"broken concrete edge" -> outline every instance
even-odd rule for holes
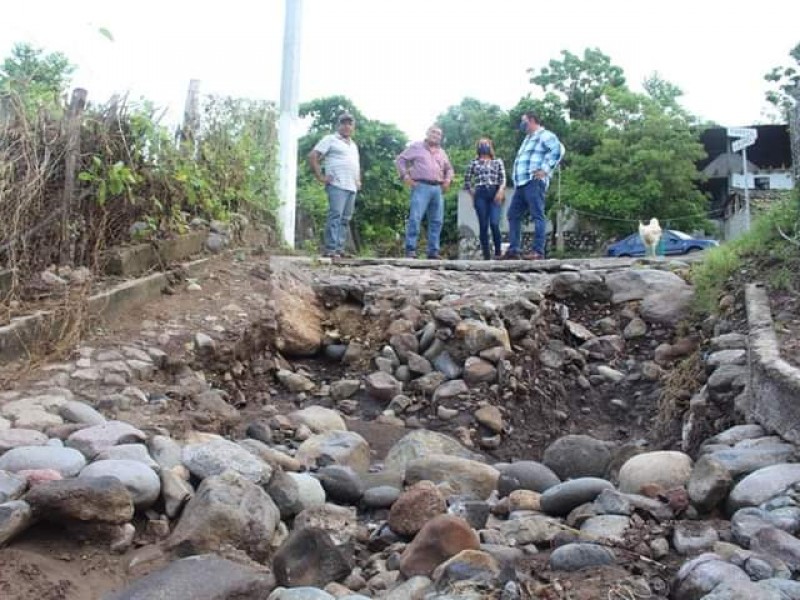
[[[128,277],[135,276],[155,268],[163,267],[163,265],[185,260],[191,256],[197,255],[203,252],[205,242],[208,236],[208,232],[204,230],[195,231],[169,239],[109,249],[104,258],[104,273]]]
[[[533,261],[519,260],[488,261],[478,260],[444,260],[393,258],[370,258],[332,259],[324,257],[317,258],[302,256],[280,256],[281,259],[310,265],[359,267],[364,266],[380,266],[385,265],[418,269],[433,269],[459,271],[524,272],[553,272],[591,270],[608,270],[623,269],[640,264],[645,265],[649,264],[638,259],[615,258],[611,259],[596,258],[592,259],[549,259]]]
[[[52,311],[40,311],[34,314],[15,319],[9,324],[0,328],[0,365],[27,358],[32,352],[36,344],[55,339],[63,329],[64,323],[63,317],[56,317]],[[98,293],[88,299],[89,317],[112,319],[143,303],[159,296],[167,285],[172,271],[153,274],[123,283],[110,289]],[[203,269],[209,259],[204,258],[182,264],[177,271],[191,275],[196,275]]]
[[[745,295],[749,340],[748,360],[750,376],[750,410],[752,418],[767,429],[775,432],[790,442],[800,444],[800,369],[781,358],[777,337],[775,332],[766,290],[763,284],[753,283],[746,286]]]

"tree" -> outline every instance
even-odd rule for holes
[[[707,200],[694,184],[701,176],[695,165],[704,155],[704,151],[685,114],[668,109],[649,96],[622,89],[608,91],[607,103],[597,114],[598,121],[609,124],[599,143],[591,155],[573,155],[570,168],[564,171],[564,195],[571,207],[590,216],[591,220],[609,233],[628,233],[635,228],[635,221],[658,217],[663,226],[690,228],[705,225]]]
[[[310,118],[309,134],[329,133],[335,129],[338,116],[344,112],[350,113],[355,119],[357,126],[364,120],[364,116],[351,100],[341,95],[336,95],[315,99],[301,105],[299,111],[301,117]]]
[[[789,53],[796,64],[784,67],[776,67],[765,76],[766,80],[774,84],[774,88],[767,93],[767,100],[780,111],[782,119],[786,119],[789,124],[793,170],[795,180],[800,179],[800,42]]]
[[[6,58],[0,67],[0,95],[16,94],[24,100],[28,106],[36,106],[41,104],[52,105],[58,104],[61,96],[65,93],[75,67],[71,64],[64,54],[57,52],[45,54],[43,50],[24,43],[18,43],[13,47],[10,56]]]
[[[626,84],[623,69],[612,64],[610,58],[599,50],[586,48],[582,58],[566,50],[562,50],[562,60],[550,60],[548,66],[541,69],[537,73],[536,69],[528,69],[531,74],[530,82],[540,86],[545,93],[553,93],[560,98],[567,111],[567,117],[571,120],[592,120],[600,108],[602,99],[608,88],[625,88]]]
[[[655,71],[651,76],[645,79],[643,86],[645,91],[658,105],[667,110],[683,113],[685,112],[678,102],[679,98],[683,95],[683,91],[676,85],[664,79]]]
[[[787,66],[775,67],[768,73],[764,76],[765,80],[773,84],[773,88],[766,93],[766,98],[768,102],[776,107],[781,111],[782,115],[786,115],[789,110],[798,102],[798,94],[800,94],[800,42],[789,53],[795,64]]]
[[[449,149],[469,149],[474,150],[477,140],[481,137],[488,137],[492,139],[497,153],[502,155],[504,149],[512,143],[513,137],[513,131],[509,126],[507,113],[497,105],[485,103],[473,98],[463,98],[460,103],[449,107],[437,117],[436,122],[441,126],[444,136],[444,142]]]
[[[351,113],[356,121],[355,140],[359,148],[362,173],[362,187],[357,197],[355,213],[351,225],[353,236],[361,251],[366,250],[365,246],[370,246],[373,251],[380,253],[393,251],[398,233],[403,231],[407,208],[407,194],[398,180],[393,160],[406,146],[407,138],[396,126],[367,118],[349,99],[343,96],[332,96],[313,100],[300,106],[300,115],[312,119],[309,131],[299,142],[298,206],[309,218],[316,232],[321,232],[326,219],[327,201],[324,190],[312,176],[305,157],[323,135],[334,132],[338,115],[344,111]]]

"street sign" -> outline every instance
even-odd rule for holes
[[[750,138],[744,138],[738,139],[732,142],[731,147],[732,152],[737,152],[741,150],[746,147],[748,147],[754,144],[756,137]]]
[[[728,137],[741,138],[747,138],[752,137],[754,140],[757,136],[757,130],[754,128],[735,128],[727,128],[727,133]]]
[[[754,144],[757,138],[757,130],[754,128],[728,128],[727,133],[728,137],[739,138],[732,142],[731,147],[732,152],[738,152],[744,148]]]

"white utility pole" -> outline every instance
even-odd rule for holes
[[[295,245],[296,191],[298,139],[297,135],[299,120],[298,108],[299,86],[299,67],[301,32],[302,0],[285,0],[285,17],[279,123],[279,220],[282,231],[283,242],[292,249]]]
[[[743,176],[744,184],[744,192],[745,214],[746,231],[749,231],[751,227],[751,210],[749,196],[748,170],[747,165],[747,156],[746,145],[741,149],[742,151]]]

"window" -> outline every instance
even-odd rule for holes
[[[754,188],[757,190],[770,190],[770,177],[754,177]]]

